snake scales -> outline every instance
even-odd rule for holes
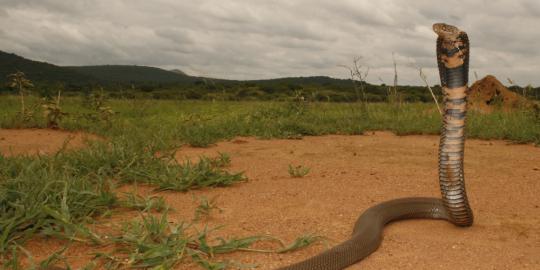
[[[464,148],[464,127],[465,123],[469,57],[469,42],[467,34],[456,27],[441,23],[433,24],[433,30],[438,35],[436,48],[438,68],[444,95],[445,104],[439,149],[439,181],[442,198],[428,198],[416,197],[397,199],[381,203],[366,210],[357,220],[350,239],[320,254],[301,262],[278,269],[281,270],[339,270],[358,262],[376,250],[382,240],[382,232],[385,224],[398,220],[416,218],[444,219],[458,226],[470,226],[473,222],[472,210],[469,205],[465,189],[463,168]]]

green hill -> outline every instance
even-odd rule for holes
[[[80,86],[100,84],[102,85],[115,84],[189,84],[194,82],[198,78],[182,74],[153,67],[141,66],[115,65],[89,66],[70,66],[64,67],[42,62],[30,60],[17,55],[0,51],[0,84],[5,84],[7,80],[7,76],[21,70],[32,81],[38,83],[46,83],[61,82],[67,84]]]
[[[30,60],[16,55],[0,51],[0,84],[3,85],[6,83],[8,75],[20,71],[24,72],[29,79],[35,82],[62,82],[70,84],[86,84],[96,82],[96,79],[89,76],[72,71],[52,64]]]
[[[34,61],[12,54],[0,51],[0,92],[13,91],[6,87],[7,76],[17,71],[23,71],[38,89],[55,88],[51,83],[62,82],[66,91],[87,91],[98,85],[113,95],[154,98],[218,99],[235,100],[281,100],[300,95],[317,100],[341,101],[346,102],[366,99],[373,102],[385,101],[388,97],[388,86],[381,85],[365,84],[364,93],[354,87],[350,79],[339,79],[323,76],[295,77],[261,80],[250,80],[244,81],[206,78],[190,76],[179,70],[166,70],[154,67],[127,65],[71,66],[64,67],[42,62]],[[399,99],[413,102],[417,101],[431,102],[432,98],[424,86],[398,86]],[[528,97],[538,99],[540,95],[540,88],[527,89]],[[523,92],[523,88],[512,88],[512,90],[519,93]],[[440,96],[440,87],[434,87],[435,92]]]
[[[169,71],[182,75],[188,75],[186,73],[178,69],[173,69]]]
[[[217,79],[190,76],[178,70],[169,71],[154,67],[127,65],[71,66],[60,66],[26,59],[16,55],[0,51],[0,91],[10,91],[6,88],[7,76],[19,70],[24,72],[30,80],[40,88],[48,88],[52,83],[59,82],[64,83],[65,89],[69,91],[85,91],[94,86],[98,85],[102,86],[113,95],[118,92],[126,93],[127,89],[141,92],[143,96],[157,98],[221,99],[241,100],[248,99],[259,99],[277,100],[296,95],[300,93],[322,100],[345,101],[353,101],[360,98],[360,93],[355,91],[351,80],[330,78],[325,76],[299,77],[293,77],[263,80],[250,80],[246,81]],[[386,97],[386,87],[366,84],[366,98],[371,101],[383,101]],[[414,87],[407,95],[413,100],[429,100],[430,98],[422,88]],[[142,95],[131,93],[132,96]]]
[[[136,84],[141,83],[156,83],[161,84],[184,83],[192,83],[197,79],[187,75],[165,70],[159,68],[144,66],[114,65],[102,65],[100,66],[74,66],[64,67],[64,69],[95,78],[99,79],[100,83],[123,83],[128,84],[132,83]]]

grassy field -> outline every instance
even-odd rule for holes
[[[109,137],[122,136],[128,133],[135,133],[142,138],[154,137],[166,143],[175,142],[204,147],[215,142],[237,136],[254,136],[262,138],[293,138],[306,135],[343,134],[360,134],[365,131],[374,130],[388,130],[400,135],[415,134],[438,134],[441,124],[441,119],[434,105],[429,103],[407,103],[400,105],[393,105],[386,103],[369,103],[365,105],[358,103],[327,103],[283,102],[230,102],[151,100],[109,100],[105,107],[110,107],[114,112],[109,121],[89,117],[93,111],[85,105],[85,101],[79,98],[70,98],[61,102],[62,111],[68,113],[60,122],[60,128],[68,130],[82,130]],[[538,113],[531,110],[508,112],[498,111],[488,114],[469,112],[467,123],[467,134],[468,138],[493,139],[502,139],[520,143],[540,143],[540,122]],[[33,118],[25,123],[15,116],[20,107],[17,96],[0,96],[0,127],[5,128],[36,127],[45,127],[46,122],[38,109]]]
[[[114,254],[96,254],[96,261],[90,262],[87,269],[94,269],[98,264],[113,269],[134,267],[168,269],[188,258],[196,262],[204,269],[224,269],[229,266],[226,262],[212,262],[212,254],[250,249],[251,244],[258,241],[279,241],[268,237],[232,238],[211,246],[208,230],[191,235],[184,224],[168,224],[167,219],[167,205],[158,197],[121,196],[114,191],[117,186],[134,183],[147,183],[157,190],[170,190],[183,192],[193,189],[232,185],[246,181],[244,174],[225,170],[230,160],[226,153],[216,158],[201,157],[198,163],[174,162],[172,151],[185,144],[202,147],[237,136],[253,136],[263,138],[286,138],[297,139],[307,135],[342,134],[359,134],[371,130],[389,130],[401,135],[412,134],[438,134],[441,124],[441,117],[433,104],[365,104],[307,103],[299,101],[283,102],[223,102],[181,101],[84,99],[73,97],[61,100],[60,107],[62,118],[56,121],[61,129],[86,131],[104,136],[108,140],[91,142],[88,148],[76,151],[60,151],[57,155],[34,157],[0,157],[0,257],[4,268],[18,269],[21,258],[26,258],[27,267],[40,267],[63,260],[61,249],[46,260],[34,263],[24,247],[25,241],[36,236],[52,237],[99,246],[111,242],[120,247]],[[524,110],[512,112],[499,111],[489,114],[469,113],[467,125],[468,138],[503,139],[518,143],[540,143],[540,117],[537,112]],[[47,123],[37,99],[27,98],[26,104],[34,113],[18,114],[20,103],[17,96],[0,96],[0,128],[46,127]],[[88,225],[97,218],[108,217],[117,207],[127,207],[142,212],[140,219],[125,223],[117,234],[106,238],[92,231]],[[321,239],[313,235],[299,238],[292,244],[279,243],[282,248],[265,252],[289,252]],[[209,200],[202,200],[199,212],[210,213],[215,206]],[[131,258],[127,264],[124,258]]]

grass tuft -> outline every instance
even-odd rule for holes
[[[185,223],[176,224],[168,222],[166,210],[161,216],[146,214],[142,215],[140,219],[124,223],[119,235],[111,238],[116,247],[112,253],[101,253],[96,256],[109,269],[137,268],[170,269],[179,263],[191,261],[196,263],[204,269],[226,269],[233,264],[227,261],[213,261],[216,255],[241,251],[282,253],[300,249],[321,240],[321,237],[309,235],[300,237],[291,244],[286,246],[276,238],[268,236],[251,236],[240,238],[233,237],[228,239],[220,238],[212,239],[210,234],[219,228],[210,229],[206,227],[197,233],[190,232],[191,224]],[[277,242],[283,247],[276,250],[260,250],[251,248],[256,242],[267,241]]]
[[[194,221],[199,221],[200,219],[209,217],[211,213],[215,210],[222,212],[222,209],[217,206],[217,196],[209,200],[209,199],[204,196],[198,197],[199,201],[199,205],[196,207]]]
[[[310,172],[310,168],[302,165],[294,166],[290,164],[289,164],[288,168],[288,172],[291,177],[300,178],[305,176]]]
[[[145,197],[132,193],[124,193],[124,199],[120,201],[120,205],[123,207],[141,211],[145,212],[148,211],[153,211],[162,212],[168,208],[165,201],[163,197],[155,196],[151,196]]]

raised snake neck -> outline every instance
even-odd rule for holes
[[[425,198],[419,197],[403,198],[384,202],[371,207],[364,212],[356,221],[351,238],[328,250],[306,260],[278,269],[282,270],[340,270],[361,260],[376,250],[382,240],[382,232],[385,225],[393,221],[415,218],[444,219],[458,226],[470,226],[473,222],[473,215],[466,196],[463,168],[464,148],[464,128],[465,122],[469,56],[469,41],[466,33],[453,26],[441,23],[433,24],[433,30],[438,35],[437,42],[437,61],[444,95],[445,105],[439,148],[439,181],[442,198]]]

